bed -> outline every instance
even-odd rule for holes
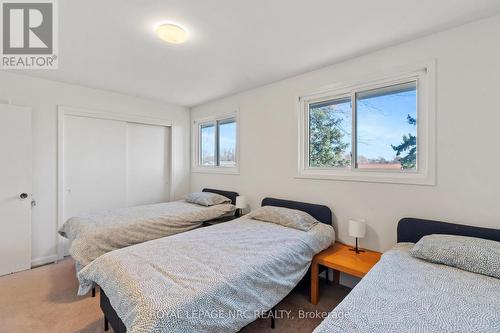
[[[285,200],[267,198],[262,201],[262,207],[270,206],[290,208],[306,212],[322,223],[317,223],[307,232],[272,223],[255,220],[244,216],[232,221],[140,244],[105,254],[80,271],[81,294],[86,294],[93,282],[101,286],[101,307],[105,315],[105,325],[111,324],[115,332],[236,332],[279,303],[300,281],[307,274],[313,255],[330,246],[335,237],[331,225],[331,212],[329,207]]]
[[[398,244],[392,249],[384,254],[379,262],[313,332],[316,333],[389,332],[500,332],[500,279],[416,258],[409,252],[420,239],[427,235],[440,234],[466,236],[496,241],[500,241],[500,230],[410,218],[405,218],[398,223],[397,234]]]
[[[59,230],[59,234],[71,241],[70,252],[75,261],[78,271],[103,254],[121,248],[151,240],[191,230],[200,227],[204,221],[215,219],[228,214],[234,214],[236,197],[239,193],[206,188],[202,192],[216,193],[227,198],[232,202],[206,207],[182,200],[157,204],[131,207],[84,215],[70,218]]]

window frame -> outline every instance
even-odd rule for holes
[[[295,178],[310,178],[315,179],[372,182],[423,185],[436,185],[435,158],[435,61],[427,63],[413,66],[404,70],[400,69],[392,75],[379,76],[374,79],[361,82],[331,86],[314,93],[303,95],[298,98],[298,116],[299,120],[298,131],[298,174]],[[416,81],[417,91],[417,170],[405,170],[366,168],[360,168],[356,167],[357,157],[356,94],[369,90],[382,88],[405,83]],[[323,101],[339,99],[349,97],[352,103],[351,110],[351,166],[346,168],[310,167],[309,152],[310,143],[309,128],[309,105]]]
[[[234,112],[193,120],[192,134],[192,167],[191,171],[197,173],[208,173],[231,174],[239,174],[239,111],[235,110]],[[235,166],[227,166],[217,165],[219,162],[219,123],[230,119],[234,119],[236,126]],[[215,165],[211,166],[207,166],[201,165],[202,158],[201,155],[201,129],[203,125],[207,125],[213,123],[215,131],[214,139],[215,155],[214,154],[215,161]]]

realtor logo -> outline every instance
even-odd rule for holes
[[[55,0],[32,0],[29,2],[25,2],[17,0],[1,0],[2,38],[1,67],[5,69],[53,69],[57,68],[57,14]]]

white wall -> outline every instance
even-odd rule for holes
[[[57,105],[64,105],[96,110],[134,114],[170,120],[174,122],[172,133],[173,151],[173,174],[172,185],[175,198],[179,198],[189,190],[189,113],[186,108],[179,107],[156,101],[143,99],[111,92],[39,79],[12,73],[0,72],[0,101],[9,100],[16,105],[29,106],[33,108],[33,159],[34,181],[33,188],[34,198],[38,203],[32,212],[32,263],[36,265],[55,260],[57,255],[57,237],[56,233],[57,225]]]
[[[334,211],[336,228],[340,241],[353,242],[347,235],[347,222],[349,218],[366,218],[369,227],[367,236],[360,245],[375,250],[388,250],[396,241],[396,222],[406,216],[427,218],[500,228],[500,150],[498,137],[500,122],[500,43],[497,35],[500,30],[500,15],[490,18],[373,53],[325,68],[193,108],[191,114],[191,119],[240,109],[240,175],[224,175],[193,173],[191,179],[191,190],[198,190],[205,186],[238,191],[249,198],[252,209],[257,208],[262,197],[269,196],[326,204]],[[323,86],[338,82],[351,81],[383,71],[430,59],[437,59],[437,186],[423,186],[296,179],[297,169],[297,96],[314,91]]]

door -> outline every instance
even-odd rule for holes
[[[64,161],[65,209],[64,214],[66,219],[72,216],[109,209],[118,208],[126,206],[125,184],[126,174],[126,123],[119,121],[66,115],[64,127]]]
[[[169,187],[170,171],[170,128],[162,126],[150,125],[134,123],[127,123],[127,205],[132,206],[165,202],[169,201],[170,185]]]
[[[8,105],[0,105],[0,224],[1,228],[0,235],[0,276],[30,268],[31,262],[31,203],[32,181],[32,139],[31,108]]]
[[[63,164],[64,176],[64,199],[63,222],[73,216],[126,206],[126,123],[119,121],[67,115],[64,118],[64,140],[63,144],[64,154]],[[65,239],[62,242],[64,256],[68,254],[69,241]]]
[[[170,127],[149,125],[117,120],[95,118],[69,114],[64,116],[63,145],[63,223],[70,217],[104,210],[169,201],[170,185]],[[69,242],[65,239],[61,241],[63,256],[68,254]]]

